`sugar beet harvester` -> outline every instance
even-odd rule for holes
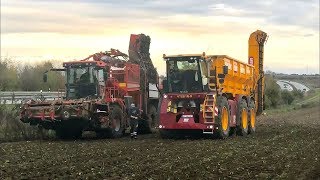
[[[256,116],[262,113],[263,107],[264,85],[263,58],[264,45],[268,37],[265,32],[258,30],[250,34],[249,43],[248,64],[244,63],[225,55],[215,55],[195,54],[164,56],[166,64],[167,79],[163,81],[164,93],[161,97],[160,102],[160,116],[159,127],[162,137],[170,137],[181,134],[183,132],[201,132],[205,134],[217,134],[221,138],[225,138],[233,131],[240,135],[246,135],[249,133],[254,133],[256,128]]]
[[[142,118],[139,122],[139,132],[150,132],[151,127],[155,125],[156,120],[159,95],[156,85],[158,81],[158,76],[156,70],[153,65],[149,55],[150,37],[143,34],[137,35],[130,35],[129,56],[115,49],[108,51],[94,54],[85,59],[78,61],[63,62],[63,69],[50,69],[53,71],[64,71],[66,79],[66,97],[51,101],[33,100],[23,104],[21,108],[21,121],[47,129],[51,129],[55,130],[58,137],[63,138],[76,138],[81,136],[83,131],[95,131],[99,137],[121,137],[129,124],[127,116],[127,110],[132,101],[143,111]],[[48,79],[45,73],[44,80]]]

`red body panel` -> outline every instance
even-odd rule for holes
[[[190,119],[186,122],[183,117],[180,118],[178,122],[176,122],[176,115],[172,113],[168,113],[164,114],[161,114],[160,123],[162,129],[209,129],[208,125],[215,125],[213,124],[203,124],[203,119],[200,115],[200,121],[199,123],[195,123],[193,118],[188,118]]]
[[[201,100],[201,104],[202,104],[206,95],[206,93],[193,93],[185,94],[171,93],[165,95],[166,98],[163,97],[161,102],[160,109],[160,120],[159,127],[162,129],[172,129],[180,130],[178,129],[184,130],[191,129],[195,130],[196,129],[200,130],[215,129],[215,125],[213,121],[213,123],[204,122],[203,113],[201,110],[198,114],[199,116],[199,122],[197,123],[194,118],[192,114],[193,113],[189,113],[181,111],[176,113],[170,112],[168,112],[168,104],[170,101],[191,100],[197,100],[195,99]],[[238,102],[237,99],[233,100],[228,99],[228,103],[230,108],[229,112],[230,114],[230,127],[235,127],[236,125],[237,107]],[[178,115],[181,114],[181,116],[177,121],[177,115]],[[218,112],[214,115],[217,116]]]
[[[131,50],[136,52],[140,52],[138,51],[138,47],[140,47],[140,45],[138,41],[139,39],[139,35],[133,34],[132,33],[130,37],[129,50]]]
[[[171,101],[179,101],[196,100],[200,100],[201,105],[202,104],[206,95],[206,93],[191,93],[185,94],[172,93],[164,95],[167,98],[162,98],[161,104],[160,107],[160,120],[159,127],[162,129],[174,129],[179,130],[177,129],[185,130],[190,129],[197,130],[195,129],[202,130],[211,129],[215,128],[213,123],[208,123],[204,124],[204,120],[203,118],[202,111],[201,111],[197,113],[194,113],[199,115],[199,122],[195,122],[195,119],[192,113],[193,112],[188,112],[182,110],[176,113],[171,112],[167,112],[168,104]],[[180,113],[181,117],[177,120],[177,115],[179,115]]]

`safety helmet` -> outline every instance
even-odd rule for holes
[[[131,107],[135,107],[135,104],[133,103],[131,103]]]

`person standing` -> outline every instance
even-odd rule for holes
[[[137,134],[138,124],[138,120],[140,115],[140,111],[137,107],[136,108],[134,103],[132,103],[130,109],[129,107],[129,111],[128,115],[129,113],[130,123],[130,128],[131,126],[130,132],[131,138],[137,139]]]

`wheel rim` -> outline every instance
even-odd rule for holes
[[[247,113],[246,109],[244,109],[246,108],[242,109],[241,117],[242,123],[242,127],[243,129],[247,129],[248,124]]]
[[[222,128],[225,132],[228,128],[228,112],[226,107],[223,107],[222,112]]]
[[[252,128],[255,128],[255,123],[256,117],[254,109],[251,109],[251,114],[250,123]]]

